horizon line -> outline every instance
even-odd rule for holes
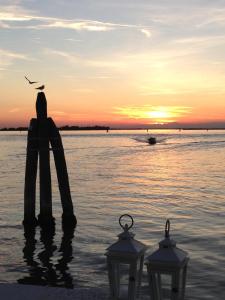
[[[225,130],[225,124],[224,127],[205,127],[207,126],[201,127],[194,126],[186,127],[179,127],[181,126],[173,127],[151,127],[153,126],[145,127],[113,127],[100,125],[86,126],[70,125],[72,126],[66,125],[64,126],[60,126],[56,127],[60,130],[65,131],[93,130],[148,130],[198,130]],[[25,126],[19,126],[17,127],[4,127],[0,128],[0,131],[28,131],[29,127]]]

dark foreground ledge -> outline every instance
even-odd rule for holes
[[[104,286],[103,288],[78,288],[70,289],[55,287],[40,286],[19,284],[0,283],[0,300],[41,300],[39,299],[47,300],[110,300],[109,291],[108,287]],[[149,300],[149,296],[145,294],[145,295],[141,293],[139,300]]]
[[[39,299],[48,300],[75,300],[73,299],[80,300],[108,300],[109,298],[107,289],[93,288],[82,288],[68,289],[64,288],[36,286],[32,285],[12,284],[8,284],[0,283],[0,299],[5,300],[41,300]]]

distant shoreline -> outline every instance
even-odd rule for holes
[[[86,126],[82,127],[78,126],[66,126],[58,127],[59,130],[71,131],[78,130],[76,131],[83,130],[110,130],[110,127],[105,126],[101,126],[95,125],[97,126]],[[0,131],[28,131],[28,127],[18,127],[16,128],[12,127],[8,127],[10,128],[4,127],[6,128],[1,128]]]
[[[113,128],[106,126],[101,126],[95,125],[97,126],[66,126],[58,127],[59,130],[64,131],[86,131],[101,130],[105,131],[116,130],[144,130],[148,131],[153,130],[176,130],[180,131],[195,130],[207,130],[205,131],[212,130],[225,130],[225,128],[220,128],[222,127],[216,128],[209,128],[205,127],[199,128],[192,127],[182,128],[156,128],[158,127],[152,128]],[[17,128],[11,127],[3,127],[5,128],[0,128],[0,131],[28,131],[28,127],[15,127]]]

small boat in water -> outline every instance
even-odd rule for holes
[[[151,145],[157,144],[155,143],[157,142],[155,137],[149,137],[148,139],[148,143]]]

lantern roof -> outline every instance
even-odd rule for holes
[[[133,226],[133,219],[130,215],[125,214],[127,215],[122,215],[119,220],[120,225],[123,229],[123,232],[118,235],[118,241],[114,243],[110,246],[107,248],[107,252],[106,255],[111,255],[109,254],[116,255],[131,255],[138,256],[144,252],[147,248],[148,247],[141,242],[133,238],[136,235],[128,230]],[[120,221],[123,216],[127,216],[131,218],[132,222],[132,224],[129,226],[126,224],[123,226]]]
[[[176,242],[172,239],[170,237],[169,233],[170,227],[170,223],[167,219],[165,233],[165,238],[161,241],[159,243],[159,249],[152,253],[147,259],[148,263],[153,264],[157,263],[164,264],[180,265],[190,258],[188,258],[188,253],[179,248],[176,247]]]

